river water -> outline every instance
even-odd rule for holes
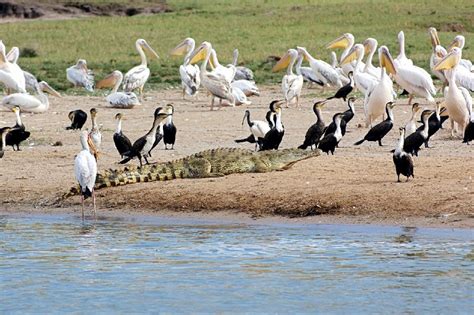
[[[433,229],[345,225],[248,224],[223,221],[174,219],[155,217],[105,217],[83,223],[79,216],[65,215],[0,215],[0,313],[138,313],[149,312],[194,313],[200,312],[225,313],[419,313],[468,313],[474,311],[474,238],[471,230]]]

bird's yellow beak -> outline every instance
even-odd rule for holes
[[[50,86],[47,83],[43,81],[43,91],[47,92],[52,95],[58,97],[62,97],[60,93],[59,93]]]
[[[96,88],[100,89],[103,88],[108,88],[113,87],[116,83],[117,79],[114,73],[112,73],[108,75],[103,79],[101,80],[96,83]]]
[[[272,69],[272,72],[276,72],[287,68],[290,63],[291,59],[290,54],[287,52],[275,65]]]
[[[381,49],[380,62],[380,66],[385,68],[386,69],[388,73],[395,75],[397,73],[395,68],[393,60],[388,50],[386,47],[382,47]]]
[[[157,59],[159,59],[159,56],[158,55],[152,47],[145,41],[144,43],[143,41],[142,47],[153,56]]]
[[[193,64],[197,63],[200,61],[205,59],[206,53],[207,52],[204,46],[202,44],[191,56],[190,63]]]
[[[437,31],[434,27],[430,27],[429,30],[430,37],[432,45],[433,49],[434,48],[438,45],[440,45],[440,41],[438,36]]]
[[[340,63],[340,66],[342,66],[351,62],[357,59],[358,55],[358,50],[353,47]]]
[[[456,66],[459,62],[460,60],[460,56],[452,51],[449,53],[441,60],[434,66],[434,70],[446,70],[451,69]]]
[[[349,41],[346,35],[343,35],[341,36],[327,44],[326,48],[329,49],[345,48],[349,45]]]
[[[187,41],[185,40],[182,42],[173,49],[170,53],[171,56],[181,56],[187,53],[189,49],[189,46]]]

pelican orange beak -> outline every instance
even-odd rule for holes
[[[272,72],[277,72],[283,69],[286,69],[290,63],[291,59],[291,56],[289,52],[287,52],[275,65],[272,69]]]
[[[184,40],[172,50],[171,49],[170,55],[173,56],[180,56],[184,55],[189,51],[190,47],[188,38],[187,38]]]
[[[430,37],[432,45],[433,49],[434,48],[439,45],[440,45],[440,41],[438,36],[436,28],[432,27],[430,27],[429,30]]]
[[[347,34],[345,34],[341,36],[332,41],[326,45],[326,48],[329,49],[346,48],[349,44],[349,40]]]
[[[397,73],[394,64],[392,57],[387,47],[386,46],[382,46],[379,48],[379,52],[380,66],[385,68],[386,69],[388,73],[390,73],[394,75]]]
[[[363,46],[359,44],[354,46],[353,46],[347,55],[341,60],[340,65],[341,66],[342,66],[351,62],[357,59],[359,56],[361,52],[361,47],[363,50]]]
[[[96,83],[96,88],[100,89],[103,88],[108,88],[112,87],[116,84],[117,80],[117,76],[115,71],[113,72],[105,77],[105,78]]]
[[[153,56],[157,59],[159,59],[159,56],[158,55],[152,47],[144,40],[141,43],[142,47]]]
[[[371,48],[370,44],[368,40],[365,40],[363,43],[365,54],[365,55],[369,55],[368,54]]]
[[[458,47],[454,47],[452,51],[449,53],[434,66],[434,70],[446,70],[451,69],[456,66],[459,62],[461,58],[461,51]]]
[[[39,83],[41,83],[41,87],[43,91],[47,92],[52,95],[58,97],[62,97],[60,93],[59,93],[50,86],[49,85],[47,82],[43,81]]]
[[[200,61],[205,59],[207,52],[208,49],[211,49],[210,43],[206,42],[203,42],[193,53],[190,57],[190,64],[194,64]]]
[[[454,49],[452,48],[458,47],[456,48],[461,48],[462,44],[460,39],[457,35],[448,47],[447,51],[450,52]]]

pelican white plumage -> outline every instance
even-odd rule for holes
[[[113,89],[109,95],[105,98],[112,108],[132,108],[136,106],[141,105],[139,100],[135,93],[131,92],[117,92],[122,82],[123,78],[122,72],[116,70],[97,83],[96,87],[100,89],[101,88],[113,87]]]
[[[35,96],[24,93],[15,93],[7,96],[2,99],[1,105],[11,110],[15,106],[19,106],[22,112],[38,113],[42,113],[47,111],[49,107],[49,101],[47,95],[42,92],[47,92],[56,97],[61,97],[61,95],[51,87],[44,80],[38,84],[37,94],[39,94]]]
[[[461,49],[461,51],[464,47],[465,43],[465,37],[462,35],[457,35],[451,43],[448,48],[448,53],[452,48],[457,47]],[[460,58],[462,59],[459,62],[459,66],[461,66],[465,68],[470,72],[474,71],[473,63],[469,60]]]
[[[295,70],[296,74],[304,76],[303,77],[304,81],[308,82],[308,87],[315,83],[321,86],[324,86],[324,83],[320,80],[319,79],[314,72],[311,67],[303,67],[302,64],[304,57],[301,53],[300,55],[299,53],[298,58],[295,66]]]
[[[253,81],[254,79],[254,75],[252,70],[246,67],[240,66],[237,65],[239,53],[239,51],[236,47],[233,52],[233,63],[232,63],[235,67],[236,68],[236,72],[234,78],[234,80],[246,80]]]
[[[398,35],[399,49],[399,54],[395,59],[399,66],[413,66],[413,61],[410,59],[406,57],[405,50],[405,39],[404,32],[400,31]]]
[[[289,105],[295,98],[296,100],[297,107],[299,107],[299,99],[303,85],[303,75],[293,74],[293,67],[295,63],[298,56],[298,51],[294,49],[289,49],[287,52],[278,62],[273,68],[272,71],[275,72],[285,68],[287,68],[287,73],[282,79],[282,89],[285,99],[287,108]]]
[[[131,92],[137,89],[139,90],[139,94],[141,99],[143,96],[143,90],[144,86],[148,79],[150,75],[150,70],[147,66],[147,59],[144,50],[148,51],[150,53],[157,59],[159,58],[158,54],[154,51],[152,47],[143,39],[137,39],[135,45],[136,49],[140,56],[141,60],[141,64],[132,68],[125,74],[123,82],[123,90],[126,92]]]
[[[76,87],[84,87],[87,91],[92,92],[94,91],[94,75],[92,71],[88,69],[86,59],[79,59],[76,64],[66,69],[67,80],[72,83]]]
[[[380,76],[380,68],[373,65],[372,60],[374,55],[377,50],[378,43],[376,39],[372,38],[367,38],[363,43],[365,51],[367,55],[367,60],[366,58],[364,69],[363,67],[363,72],[365,72],[373,76],[378,79]]]
[[[10,62],[7,58],[6,54],[6,50],[5,46],[0,39],[0,82],[4,84],[7,89],[12,90],[16,92],[22,93],[26,93],[25,84],[25,78],[22,69],[15,63]]]
[[[462,50],[457,47],[453,47],[451,51],[433,68],[436,70],[443,70],[448,81],[449,85],[445,90],[445,104],[451,121],[452,131],[452,135],[454,135],[454,121],[460,127],[462,132],[464,132],[465,128],[469,122],[470,117],[469,113],[469,109],[472,105],[472,98],[467,90],[467,89],[458,86],[455,79],[456,73],[460,67],[459,65],[462,55]]]
[[[247,97],[246,95],[240,88],[236,87],[232,87],[232,95],[234,96],[235,104],[236,105],[250,105],[251,103],[251,101],[247,99]]]
[[[97,163],[93,155],[91,154],[88,142],[88,138],[89,136],[87,131],[82,131],[80,138],[82,149],[77,155],[75,159],[74,167],[75,177],[78,182],[80,186],[81,193],[82,213],[82,218],[84,221],[84,200],[88,198],[88,197],[92,197],[93,201],[93,208],[94,218],[96,215],[96,201],[94,187],[97,175]]]
[[[386,68],[389,73],[396,74],[395,66],[393,65],[393,61],[389,55],[388,48],[385,46],[381,46],[378,51],[380,66],[380,75],[378,83],[369,90],[364,99],[364,109],[366,117],[366,127],[371,126],[373,121],[384,114],[386,104],[393,101],[393,85],[391,80],[384,77],[388,76],[385,70]]]
[[[25,79],[25,89],[33,93],[36,93],[39,87],[38,86],[39,83],[37,79],[34,75],[27,71],[23,70],[23,74]],[[18,47],[12,47],[11,49],[6,56],[9,62],[16,64],[18,60],[20,55],[20,51]]]
[[[332,86],[338,88],[343,87],[343,82],[342,82],[338,72],[330,65],[324,61],[315,59],[316,58],[312,57],[304,47],[297,47],[298,53],[303,55],[304,59],[308,61],[313,71],[316,75],[320,81],[324,83],[324,85]]]
[[[347,56],[349,52],[352,48],[355,42],[354,36],[350,33],[346,33],[332,41],[328,44],[327,44],[326,48],[329,49],[343,48],[344,49],[340,56],[340,63]],[[342,66],[341,67],[341,68],[345,76],[348,76],[348,73],[355,70],[355,63],[349,63]],[[365,66],[363,62],[361,62],[359,66],[363,68]]]
[[[256,95],[254,96],[259,96],[260,94],[259,90],[254,81],[245,80],[241,79],[243,80],[236,80],[231,83],[232,88],[237,88],[241,90],[247,96],[251,96]]]
[[[185,55],[183,64],[179,68],[180,77],[183,90],[183,99],[185,98],[185,94],[192,96],[197,94],[200,86],[200,71],[198,66],[189,64],[191,55],[195,48],[195,43],[194,39],[190,38],[186,38],[177,46],[169,53],[173,56],[178,56]]]
[[[235,75],[236,71],[236,67],[231,64],[226,65],[228,66],[223,66],[219,63],[215,49],[211,49],[211,56],[210,63],[212,68],[213,66],[213,70],[212,72],[223,77],[230,83],[234,80]]]
[[[353,75],[356,88],[360,91],[365,95],[378,83],[378,79],[367,73],[362,71],[362,67],[359,67],[361,61],[364,56],[365,52],[364,46],[361,44],[355,44],[346,56],[341,62],[341,66],[351,62],[356,59],[356,63],[354,66],[354,71]]]
[[[447,83],[447,81],[443,71],[434,70],[434,66],[447,54],[447,51],[440,45],[440,41],[438,36],[437,31],[434,27],[430,27],[428,31],[430,36],[432,47],[432,53],[430,57],[430,67],[431,71],[443,84],[442,90],[443,90]]]
[[[211,104],[211,110],[213,110],[214,102],[214,97],[220,98],[220,105],[222,105],[222,100],[224,99],[228,100],[231,106],[235,106],[235,101],[234,97],[232,93],[232,88],[229,81],[228,81],[222,76],[218,75],[213,72],[208,72],[207,68],[211,55],[212,51],[212,47],[211,43],[207,42],[203,42],[193,53],[190,57],[190,63],[193,64],[199,61],[204,59],[200,67],[200,71],[201,83],[212,95]]]

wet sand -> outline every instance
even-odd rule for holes
[[[348,130],[334,156],[324,155],[297,163],[287,171],[258,174],[237,174],[219,178],[178,180],[137,184],[97,191],[99,212],[154,213],[170,215],[249,218],[319,223],[353,223],[388,224],[416,226],[474,227],[474,191],[473,187],[474,147],[462,144],[460,138],[451,138],[449,124],[431,139],[431,149],[421,149],[419,158],[414,157],[415,177],[408,182],[397,183],[390,150],[397,144],[398,127],[404,125],[411,113],[406,99],[399,99],[395,108],[395,125],[380,148],[376,143],[352,144],[365,134],[362,100],[356,101],[356,115],[349,125]],[[103,97],[69,96],[59,99],[50,97],[51,107],[46,114],[22,114],[25,126],[33,133],[20,152],[12,152],[10,147],[1,161],[0,182],[2,186],[0,193],[1,210],[9,212],[31,212],[80,211],[80,198],[76,196],[58,203],[58,197],[75,184],[73,169],[74,157],[80,150],[79,132],[64,130],[70,124],[66,114],[71,110],[80,108],[86,111],[95,106],[99,111],[98,121],[102,126],[103,137],[99,169],[118,167],[119,157],[112,140],[115,124],[113,117],[119,111],[127,117],[123,124],[124,133],[133,141],[147,132],[150,127],[154,108],[172,102],[175,106],[174,120],[178,130],[175,150],[165,150],[162,142],[154,152],[152,161],[167,161],[211,148],[222,147],[236,147],[253,148],[253,144],[236,144],[232,140],[248,136],[248,128],[240,126],[245,108],[251,109],[252,119],[263,119],[271,100],[282,97],[278,86],[261,87],[262,96],[251,98],[253,105],[209,111],[209,98],[201,92],[199,100],[182,100],[180,90],[170,90],[146,93],[146,99],[141,107],[128,110],[108,108]],[[315,120],[311,107],[319,90],[304,90],[301,107],[284,109],[282,119],[286,130],[281,148],[296,147],[303,142],[305,131]],[[323,114],[327,124],[333,114],[347,109],[343,101],[333,100],[325,106]],[[0,112],[0,127],[14,124],[14,113]],[[59,140],[63,146],[53,146]]]

